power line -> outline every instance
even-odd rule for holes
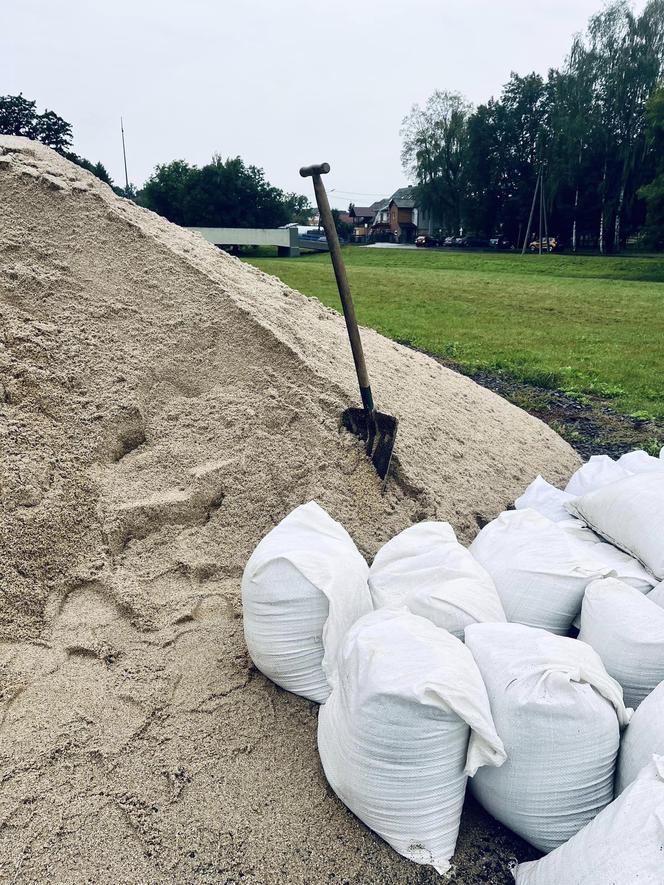
[[[351,192],[345,191],[335,188],[331,188],[330,193],[334,192],[342,195],[351,196],[385,196],[386,191],[382,192],[375,192],[371,193],[363,192]]]

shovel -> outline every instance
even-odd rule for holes
[[[320,217],[326,236],[342,305],[360,389],[363,408],[346,408],[341,417],[343,426],[366,443],[366,450],[381,480],[385,480],[390,466],[398,423],[395,417],[379,412],[375,408],[354,308],[336,229],[324,185],[321,176],[331,171],[328,163],[300,168],[301,177],[312,177]]]

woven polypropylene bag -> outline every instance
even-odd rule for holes
[[[664,608],[664,581],[662,581],[653,588],[651,592],[648,593],[648,599],[651,601]]]
[[[515,502],[515,509],[520,510],[531,509],[554,522],[569,520],[570,515],[564,507],[566,501],[572,500],[574,496],[548,483],[542,476],[538,475]]]
[[[417,863],[430,864],[441,873],[446,872],[455,847],[467,779],[481,766],[502,764],[506,754],[493,724],[485,687],[471,654],[457,638],[427,620],[406,611],[382,609],[364,617],[350,629],[343,644],[331,694],[319,713],[318,744],[325,775],[337,795],[357,816],[401,854]]]
[[[633,474],[653,471],[664,470],[664,459],[661,454],[658,459],[642,450],[636,450],[623,455],[618,459],[617,464]]]
[[[610,484],[588,494],[566,503],[566,507],[572,515],[580,518],[591,528],[611,543],[619,547],[638,559],[650,573],[659,579],[664,579],[664,470],[637,474]]]
[[[369,585],[375,608],[399,608],[404,606],[413,613],[424,617],[463,640],[464,628],[474,622],[504,622],[506,618],[493,581],[486,571],[458,541],[451,526],[444,522],[423,522],[408,528],[392,539],[379,550],[369,571]]]
[[[583,642],[516,624],[476,624],[466,628],[466,647],[472,652],[486,685],[496,728],[504,743],[508,761],[499,769],[480,769],[470,785],[473,793],[487,811],[542,851],[550,851],[565,842],[612,800],[615,765],[621,728],[628,720],[619,685],[607,674],[597,653]]]
[[[566,493],[574,496],[585,495],[619,479],[624,479],[632,473],[607,455],[593,455],[573,473],[565,488]]]
[[[610,804],[591,822],[568,842],[541,860],[520,864],[515,875],[517,885],[661,885],[664,881],[664,757],[654,755],[628,789]]]
[[[599,654],[609,674],[619,682],[623,689],[624,703],[635,709],[644,699],[664,678],[664,610],[638,591],[623,582],[613,578],[607,578],[590,584],[586,591],[582,607],[579,640],[586,642]]]
[[[616,794],[623,792],[636,778],[639,772],[654,754],[664,757],[664,682],[662,682],[648,695],[635,712],[623,734],[618,759],[616,782]]]
[[[539,627],[562,635],[567,633],[573,620],[580,611],[584,591],[588,583],[594,579],[611,573],[611,567],[597,559],[585,546],[580,544],[557,523],[552,522],[532,509],[506,512],[483,528],[469,548],[471,553],[484,567],[493,579],[508,621]]]
[[[329,693],[328,676],[334,664],[340,642],[347,629],[360,617],[373,609],[367,583],[368,567],[346,530],[313,501],[294,509],[260,542],[246,565],[242,583],[242,595],[245,637],[250,656],[259,670],[283,688],[320,703],[324,702]]]
[[[657,582],[656,578],[649,573],[638,560],[624,551],[607,542],[585,525],[581,520],[574,518],[569,518],[565,521],[559,522],[560,527],[567,532],[584,547],[589,555],[605,566],[606,570],[610,570],[612,576],[628,584],[643,594],[649,594]]]
[[[591,456],[589,460],[576,470],[570,479],[565,489],[567,493],[573,496],[583,495],[630,475],[630,471],[606,455]]]

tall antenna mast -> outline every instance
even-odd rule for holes
[[[129,183],[127,169],[127,165],[126,152],[124,131],[123,124],[123,120],[121,116],[121,127],[122,143],[124,164],[125,178],[126,186],[126,190],[127,194],[129,190]]]

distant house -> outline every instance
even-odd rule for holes
[[[370,238],[374,241],[383,241],[403,243],[413,243],[419,233],[432,233],[436,226],[433,217],[418,205],[417,192],[416,188],[409,186],[396,190],[389,199],[385,200],[377,207],[372,225]]]
[[[372,226],[378,207],[383,204],[386,200],[380,200],[375,202],[370,206],[351,206],[351,215],[354,227],[353,236],[353,241],[359,243],[368,242],[369,238],[371,234]]]

